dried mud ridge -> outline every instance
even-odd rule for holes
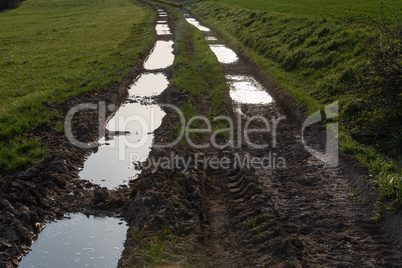
[[[141,244],[149,241],[165,227],[178,239],[169,242],[169,254],[165,259],[170,263],[199,267],[247,267],[258,266],[299,267],[303,266],[370,267],[401,267],[401,248],[375,224],[369,220],[372,216],[371,207],[374,198],[364,182],[365,170],[345,157],[339,168],[327,167],[307,153],[300,142],[300,128],[294,115],[287,113],[288,119],[279,125],[279,131],[288,135],[279,136],[276,153],[286,159],[286,170],[257,170],[245,168],[233,168],[226,170],[213,170],[193,167],[186,171],[180,170],[144,170],[141,176],[130,188],[121,188],[104,199],[93,200],[94,184],[78,179],[78,169],[90,152],[77,149],[62,135],[45,126],[32,130],[27,136],[38,137],[52,149],[48,156],[38,165],[26,171],[6,177],[0,183],[0,267],[16,267],[19,257],[30,245],[33,234],[38,232],[45,223],[69,212],[101,213],[125,216],[131,227],[140,227],[144,231],[141,239],[134,239],[129,229],[128,238],[119,267],[136,267],[148,261],[141,251]],[[127,87],[141,70],[141,63],[120,86],[67,101],[63,106],[48,103],[49,109],[62,110],[66,114],[70,108],[79,103],[105,101],[119,106],[127,98]],[[226,157],[232,160],[234,154],[266,155],[269,151],[255,151],[246,147],[233,150],[197,150],[183,146],[161,150],[152,150],[150,157],[158,158],[175,154],[192,158],[198,153],[208,156]],[[97,112],[87,111],[79,114],[74,130],[79,140],[88,142],[97,140]],[[177,119],[168,113],[155,135],[155,140],[168,140],[173,133],[171,127]],[[161,102],[177,104],[189,100],[186,94],[168,89],[161,97]],[[358,202],[351,200],[347,190],[348,186],[357,187],[363,192],[363,200]],[[194,100],[193,104],[199,109],[208,104],[205,100]],[[226,107],[232,107],[227,97]],[[230,108],[221,112],[231,114]],[[257,135],[256,140],[266,139]]]

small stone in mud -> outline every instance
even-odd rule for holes
[[[104,188],[99,188],[95,189],[93,193],[94,195],[94,203],[104,202],[110,195],[110,194],[106,187],[102,187]]]
[[[63,217],[64,217],[65,212],[63,211],[58,211],[56,214],[56,216],[60,218]]]
[[[293,240],[293,245],[298,248],[303,248],[303,244],[301,240],[299,238],[295,237]]]

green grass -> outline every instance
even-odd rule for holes
[[[182,112],[186,120],[186,122],[196,115],[202,115],[211,119],[216,116],[221,114],[221,108],[225,96],[225,92],[229,91],[223,71],[215,56],[210,49],[208,44],[201,32],[193,26],[187,23],[182,14],[176,26],[177,37],[175,41],[175,51],[176,57],[173,66],[173,74],[169,85],[172,90],[180,92],[187,92],[188,100],[180,106]],[[195,104],[198,98],[204,98],[208,100],[210,104],[208,107],[203,107],[202,110]],[[191,133],[190,136],[196,140],[200,139],[205,135],[199,135],[202,133]],[[206,126],[197,124],[201,122],[196,120],[192,126],[195,128],[203,128]],[[223,123],[215,125],[215,129],[225,127]],[[176,134],[179,134],[180,129],[176,126]],[[181,143],[184,144],[184,139]]]
[[[256,225],[256,219],[252,217],[249,217],[244,225],[247,229],[248,230],[249,230],[253,229]]]
[[[171,232],[168,227],[163,227],[158,233],[148,237],[148,238],[141,242],[142,231],[139,237],[137,234],[135,237],[133,232],[133,237],[140,246],[140,251],[144,261],[143,265],[147,267],[152,266],[159,265],[164,263],[168,263],[169,256],[171,255],[171,251],[173,247],[177,241],[177,236]],[[134,231],[137,233],[139,231]]]
[[[61,103],[69,97],[75,97],[90,91],[96,91],[120,83],[154,40],[153,23],[155,11],[130,0],[92,0],[88,1],[70,0],[30,0],[24,1],[18,9],[0,13],[0,69],[0,136],[0,174],[6,174],[25,167],[38,161],[45,153],[44,148],[39,141],[28,140],[22,136],[28,130],[38,126],[44,129],[55,127],[49,124],[49,120],[57,116],[62,121],[61,113],[50,113],[43,103],[50,102]]]
[[[383,145],[371,147],[360,144],[351,138],[350,134],[371,130],[386,118],[388,110],[382,109],[356,109],[356,97],[358,93],[352,90],[358,83],[358,78],[367,63],[367,55],[357,35],[365,42],[379,40],[380,33],[373,26],[372,20],[361,18],[369,16],[377,19],[381,18],[381,4],[376,1],[327,1],[311,0],[307,1],[291,0],[286,1],[274,0],[254,0],[248,1],[230,0],[188,2],[187,7],[207,24],[216,28],[226,37],[231,46],[240,48],[261,67],[263,71],[276,83],[278,89],[288,93],[296,103],[303,104],[307,109],[307,115],[324,108],[324,105],[338,100],[340,111],[340,148],[342,152],[353,155],[369,169],[379,190],[381,198],[402,202],[401,191],[402,155],[379,150]],[[384,12],[387,23],[395,21],[391,13]],[[390,0],[384,3],[396,12],[394,2]],[[400,137],[396,136],[395,141],[390,147],[400,144]],[[352,18],[360,20],[351,21]],[[352,26],[352,30],[346,21]]]
[[[173,67],[174,74],[170,82],[170,86],[175,90],[180,91],[184,90],[188,93],[190,97],[205,96],[211,103],[210,111],[202,111],[207,115],[211,117],[218,115],[225,95],[225,92],[228,88],[223,72],[216,58],[210,49],[208,44],[201,32],[189,24],[185,20],[181,20],[178,25],[178,36],[176,40],[175,47],[176,58]]]
[[[359,45],[358,40],[353,32],[346,24],[342,25],[330,20],[312,16],[304,16],[293,14],[280,14],[276,12],[259,11],[239,9],[225,4],[219,4],[213,1],[205,1],[190,6],[192,10],[208,22],[212,23],[233,37],[246,47],[251,56],[258,62],[263,69],[269,71],[274,80],[281,83],[283,88],[289,92],[298,102],[307,106],[310,112],[314,112],[321,107],[321,104],[331,102],[337,99],[342,95],[341,101],[347,101],[347,96],[343,96],[341,92],[356,81],[349,80],[362,66],[363,50]]]
[[[229,5],[240,10],[242,8],[263,11],[291,14],[313,16],[319,16],[337,18],[354,18],[369,15],[375,17],[379,17],[381,13],[378,0],[357,0],[353,1],[347,0],[288,0],[284,1],[280,0],[253,0],[249,1],[239,0],[208,0],[212,2]],[[393,0],[385,0],[384,3],[390,6],[393,6]]]
[[[132,227],[131,234],[132,238],[137,242],[138,241],[142,238],[143,232],[143,227],[141,226],[137,227]]]

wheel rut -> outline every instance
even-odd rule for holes
[[[229,195],[227,182],[223,175],[219,172],[219,174],[209,174],[206,178],[206,187],[204,196],[206,201],[205,208],[206,206],[206,222],[209,226],[206,230],[206,243],[209,253],[219,267],[232,267],[236,264],[232,257],[237,248],[236,241],[231,235],[233,223],[230,216]]]

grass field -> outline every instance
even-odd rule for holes
[[[355,133],[374,133],[391,112],[392,106],[376,104],[369,106],[360,104],[365,102],[363,95],[354,89],[360,84],[362,72],[369,62],[367,50],[362,44],[373,42],[377,44],[377,49],[381,52],[379,48],[380,33],[368,16],[377,20],[384,18],[386,24],[394,23],[398,20],[394,15],[399,14],[392,0],[387,0],[383,3],[391,8],[394,14],[383,8],[383,17],[380,3],[376,1],[316,0],[303,1],[299,0],[252,0],[248,1],[234,0],[208,0],[187,3],[188,8],[210,26],[214,26],[227,37],[232,46],[242,48],[248,56],[252,58],[276,83],[279,89],[291,95],[296,102],[305,105],[308,109],[308,113],[313,113],[319,109],[323,110],[323,105],[338,100],[340,107],[340,142],[341,150],[356,157],[368,167],[378,186],[382,197],[402,201],[402,159],[401,155],[402,141],[401,133],[394,133],[394,138],[387,138],[373,146],[365,146],[350,137]],[[393,127],[400,128],[401,118],[395,113],[389,122]]]
[[[379,9],[379,5],[380,1],[374,0],[357,0],[353,1],[347,0],[288,0],[284,1],[276,0],[253,0],[249,1],[239,0],[210,0],[213,2],[230,5],[232,7],[251,9],[261,11],[265,11],[298,15],[317,16],[337,18],[353,18],[370,16],[378,18],[381,14],[381,9]],[[392,0],[385,0],[384,3],[390,6],[394,5]]]
[[[154,11],[130,0],[91,0],[87,1],[73,0],[30,0],[24,1],[18,9],[0,13],[0,120],[0,174],[5,174],[38,161],[44,154],[44,149],[39,142],[25,139],[22,135],[25,131],[41,124],[42,127],[47,125],[49,118],[60,115],[49,113],[43,104],[49,101],[61,103],[67,98],[108,87],[121,81],[133,67],[147,47],[151,46],[154,36],[153,27]]]

